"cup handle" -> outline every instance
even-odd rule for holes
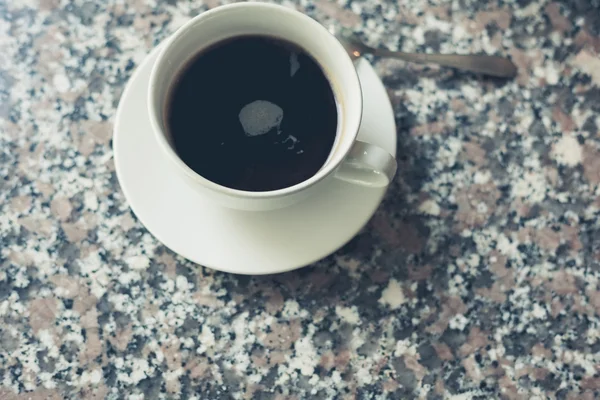
[[[350,183],[370,187],[385,187],[391,182],[396,172],[397,166],[395,158],[385,150],[375,145],[360,141],[355,142],[341,165],[335,173],[336,178]]]

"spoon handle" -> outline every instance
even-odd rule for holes
[[[432,63],[440,65],[498,77],[513,78],[517,73],[517,67],[507,58],[498,56],[484,55],[468,55],[446,54],[438,54],[408,53],[386,50],[388,49],[374,49],[373,54],[377,56],[390,57],[412,62],[421,63]]]

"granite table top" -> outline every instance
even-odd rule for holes
[[[397,122],[399,172],[380,208],[365,229],[343,249],[310,267],[276,276],[248,277],[216,272],[180,259],[149,234],[130,211],[116,180],[110,140],[116,107],[125,83],[148,52],[190,17],[219,4],[219,0],[134,0],[130,1],[0,0],[0,399],[592,399],[600,397],[600,6],[599,0],[551,2],[532,0],[473,1],[285,0],[283,4],[303,11],[325,24],[340,24],[360,32],[366,41],[408,51],[481,52],[511,56],[521,71],[514,81],[502,81],[430,66],[420,66],[392,60],[373,60],[391,98]]]

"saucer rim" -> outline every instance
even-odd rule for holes
[[[140,63],[130,77],[122,93],[115,116],[112,145],[116,176],[127,204],[142,226],[164,246],[178,255],[200,266],[223,272],[245,275],[265,275],[282,273],[305,267],[324,259],[337,251],[353,239],[368,223],[374,215],[387,191],[388,187],[383,188],[379,194],[373,197],[373,211],[360,223],[358,228],[338,237],[336,244],[327,251],[299,263],[290,263],[287,267],[277,268],[248,268],[247,264],[239,268],[235,267],[225,267],[202,261],[193,256],[188,256],[189,252],[165,241],[160,230],[151,228],[144,222],[134,201],[129,200],[133,198],[124,179],[121,164],[116,160],[121,159],[122,152],[118,150],[117,142],[118,131],[117,126],[124,113],[122,105],[134,87],[133,83],[139,76],[144,66],[158,53],[168,39],[167,38],[148,53]],[[389,97],[385,98],[392,112],[393,127],[397,128],[393,116],[393,110]],[[365,60],[360,60],[372,69],[372,65]],[[244,211],[249,213],[262,212],[268,213],[270,211]],[[227,209],[222,206],[214,205],[222,209]],[[377,76],[377,78],[382,85],[381,79]],[[398,143],[395,137],[393,142]],[[182,180],[181,185],[185,184]]]

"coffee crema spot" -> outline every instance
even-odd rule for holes
[[[280,135],[279,127],[283,118],[283,110],[275,104],[262,100],[257,100],[247,105],[240,111],[239,118],[243,128],[247,136],[255,136],[265,134],[276,126],[278,130],[277,134]]]

